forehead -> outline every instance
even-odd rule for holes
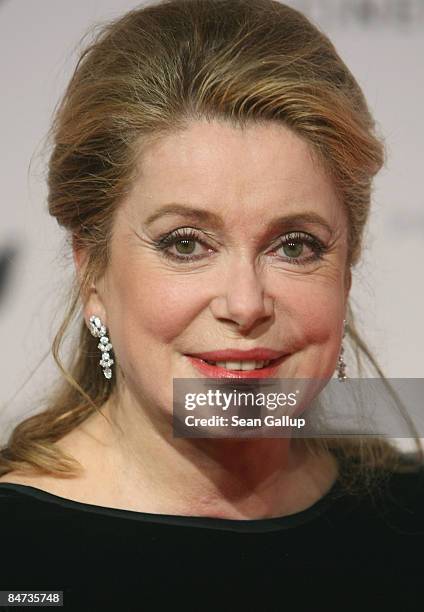
[[[274,122],[251,124],[243,128],[222,122],[205,120],[189,123],[186,129],[164,136],[145,147],[138,160],[138,175],[135,181],[133,203],[143,208],[143,217],[147,218],[161,205],[172,202],[182,202],[192,206],[215,210],[231,221],[241,222],[240,212],[247,221],[269,210],[270,215],[282,210],[292,213],[318,208],[332,218],[341,214],[341,207],[332,181],[316,157],[311,146],[285,126]]]

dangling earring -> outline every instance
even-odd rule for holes
[[[337,376],[338,380],[343,382],[347,379],[346,370],[346,365],[343,357],[344,353],[344,351],[343,340],[342,342],[338,359],[337,370]],[[345,319],[343,322],[344,326],[343,337],[344,339],[346,334],[347,323]]]
[[[98,346],[102,354],[102,358],[99,363],[102,367],[105,378],[111,379],[112,375],[111,365],[115,362],[110,356],[109,351],[113,348],[107,336],[107,330],[98,316],[92,315],[89,320],[89,326],[91,334],[95,337],[100,339]]]

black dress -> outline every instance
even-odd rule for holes
[[[351,496],[344,493],[338,480],[326,495],[308,509],[287,517],[255,520],[233,520],[202,517],[163,515],[114,509],[72,501],[29,486],[0,483],[0,590],[23,591],[63,590],[63,609],[79,611],[116,610],[120,612],[175,610],[281,611],[372,610],[424,611],[424,467],[415,472],[394,474],[378,495]]]

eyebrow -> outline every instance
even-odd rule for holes
[[[208,211],[190,206],[176,203],[171,203],[165,205],[155,212],[150,215],[145,222],[146,226],[150,226],[156,220],[164,216],[176,215],[191,219],[198,221],[205,222],[219,229],[224,229],[224,223],[221,217],[212,211]],[[304,224],[308,223],[323,226],[331,235],[334,231],[330,224],[320,215],[312,211],[306,211],[301,213],[293,213],[276,217],[267,224],[265,231],[269,231],[276,226],[282,226],[290,224]]]

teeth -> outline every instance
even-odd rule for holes
[[[267,360],[265,361],[224,361],[214,362],[208,361],[208,363],[227,369],[232,370],[240,370],[247,371],[256,369],[260,369],[267,366],[271,360]]]
[[[259,369],[263,367],[264,361],[252,362],[246,361],[244,362],[240,362],[241,369],[244,370],[248,370]]]

